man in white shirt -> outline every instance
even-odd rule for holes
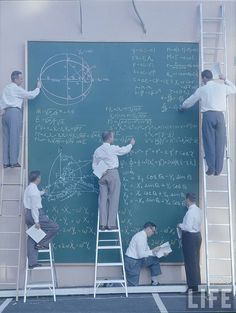
[[[159,251],[160,247],[155,247],[154,249],[150,249],[148,245],[148,239],[155,234],[156,230],[156,226],[153,222],[148,222],[144,224],[143,230],[135,234],[132,238],[126,252],[125,257],[125,264],[126,276],[128,285],[133,286],[137,286],[139,283],[139,279],[141,268],[147,267],[151,270],[152,285],[155,286],[159,285],[158,279],[158,275],[160,275],[161,271],[160,267],[159,260],[155,254]]]
[[[191,291],[196,292],[198,291],[198,287],[201,283],[200,268],[200,250],[202,238],[201,237],[201,232],[202,213],[200,208],[196,204],[196,198],[195,194],[191,193],[187,193],[186,196],[185,203],[188,210],[184,217],[183,222],[177,225],[182,231],[182,244],[184,259],[185,268],[187,283],[188,287],[187,292]]]
[[[201,105],[201,111],[203,115],[202,126],[203,145],[204,147],[206,161],[208,168],[206,175],[220,175],[223,167],[224,154],[226,142],[226,130],[223,111],[224,113],[226,110],[226,100],[228,95],[236,93],[236,86],[225,78],[223,74],[218,77],[225,82],[223,84],[217,83],[213,81],[213,76],[212,72],[208,70],[204,70],[201,74],[203,85],[197,89],[193,95],[186,99],[180,108],[180,112],[191,107],[197,102],[200,101]]]
[[[42,201],[41,197],[46,191],[39,191],[38,186],[41,180],[41,176],[39,171],[32,171],[29,175],[29,184],[24,193],[24,206],[26,210],[25,220],[28,227],[35,225],[37,229],[41,228],[46,234],[46,235],[37,245],[34,241],[30,236],[28,236],[27,247],[27,251],[29,266],[29,268],[32,268],[40,266],[37,261],[38,255],[38,250],[43,249],[48,249],[50,243],[57,233],[59,229],[59,227],[56,223],[49,219],[49,218],[44,212],[42,208]]]
[[[136,141],[132,138],[130,142],[127,146],[120,147],[113,144],[114,140],[114,133],[111,131],[107,131],[102,134],[103,144],[95,150],[93,157],[93,164],[92,162],[93,171],[96,173],[97,168],[103,164],[103,173],[99,181],[99,197],[98,201],[100,222],[100,230],[110,229],[111,230],[117,228],[116,221],[118,210],[121,184],[118,170],[119,164],[118,156],[124,155],[130,152],[132,148]]]
[[[14,71],[11,75],[11,83],[6,86],[3,90],[0,105],[1,113],[2,117],[3,139],[3,164],[4,168],[10,167],[12,168],[21,166],[18,162],[20,142],[20,135],[22,127],[22,106],[24,99],[33,99],[40,93],[41,84],[38,80],[37,84],[37,88],[32,91],[28,91],[24,90],[21,86],[23,82],[23,77],[21,71]]]

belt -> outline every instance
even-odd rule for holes
[[[9,107],[11,106],[7,107],[3,110],[15,109],[19,109],[18,110],[22,111],[22,109],[18,107]]]

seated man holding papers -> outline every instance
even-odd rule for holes
[[[42,240],[38,243],[31,238],[31,236],[37,240],[36,238],[40,237],[41,234],[32,234],[32,229],[28,231],[27,252],[29,268],[33,268],[41,265],[37,263],[38,254],[38,250],[43,249],[49,249],[49,244],[55,236],[59,229],[59,226],[48,217],[44,212],[42,208],[42,201],[41,197],[46,191],[39,191],[38,186],[41,180],[40,171],[32,171],[29,175],[29,184],[24,193],[24,206],[26,210],[25,220],[28,227],[32,227],[34,225],[36,229],[40,229],[44,231],[46,235]]]
[[[159,286],[158,277],[161,273],[161,271],[158,257],[166,256],[172,251],[168,242],[160,246],[158,246],[153,249],[149,248],[147,240],[156,233],[156,225],[151,222],[146,222],[142,230],[134,235],[130,243],[125,255],[125,265],[127,281],[128,285],[133,286],[137,286],[139,283],[139,279],[141,268],[145,267],[149,268],[151,272],[152,284],[154,286]]]

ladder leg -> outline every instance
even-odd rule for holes
[[[55,287],[54,272],[53,262],[52,255],[52,246],[50,242],[49,244],[49,250],[50,262],[50,266],[51,270],[50,268],[51,273],[52,285],[53,297],[55,303],[56,301],[56,296]]]
[[[97,282],[97,271],[98,255],[98,248],[99,232],[99,213],[98,211],[97,223],[97,227],[96,242],[96,248],[95,263],[95,268],[94,283],[94,298],[96,297],[96,293],[97,285],[96,280]]]
[[[24,304],[26,301],[27,291],[28,277],[28,257],[26,260],[25,278],[24,291]]]

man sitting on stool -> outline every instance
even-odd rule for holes
[[[202,215],[201,210],[196,204],[196,198],[195,194],[191,193],[187,193],[185,202],[188,209],[187,213],[184,217],[183,222],[177,225],[182,231],[182,243],[184,259],[185,269],[188,287],[187,292],[191,291],[196,292],[198,291],[198,287],[201,283],[200,270],[200,249],[202,240],[200,231],[201,227]]]
[[[24,205],[26,209],[26,213],[25,218],[27,226],[30,227],[34,224],[37,229],[41,228],[47,235],[37,244],[35,242],[30,236],[28,236],[27,247],[27,252],[28,258],[29,268],[33,268],[41,265],[37,263],[38,255],[38,250],[43,249],[49,249],[49,244],[55,236],[59,229],[59,227],[56,223],[49,219],[49,218],[44,212],[42,208],[42,204],[41,197],[46,191],[39,191],[38,186],[41,180],[40,171],[32,171],[29,176],[29,181],[30,183],[26,189],[24,193]]]
[[[154,254],[159,251],[160,247],[156,247],[151,250],[148,245],[147,239],[155,234],[156,230],[156,225],[151,222],[147,222],[144,226],[142,231],[139,232],[134,235],[130,243],[125,255],[125,262],[126,276],[128,285],[133,286],[137,286],[139,283],[139,279],[141,268],[146,267],[150,268],[152,280],[152,285],[155,286],[159,285],[158,279],[158,275],[160,275],[161,271],[160,267],[159,260]]]

